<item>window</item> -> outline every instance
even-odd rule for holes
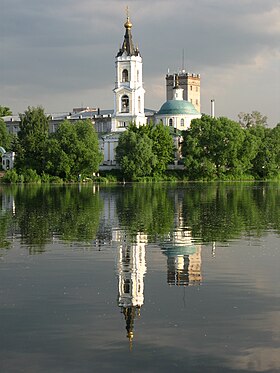
[[[138,100],[138,112],[141,113],[141,98],[139,95]]]
[[[124,282],[123,290],[125,294],[129,294],[130,292],[130,281],[129,279],[125,279]]]
[[[120,128],[126,127],[126,122],[119,122],[118,125],[119,129]]]
[[[137,82],[139,82],[139,70],[137,70]]]
[[[122,82],[128,82],[128,70],[126,69],[125,68],[122,72]]]
[[[198,99],[196,99],[196,105],[198,105]]]
[[[121,112],[124,113],[129,113],[129,97],[127,95],[123,95],[121,99]]]
[[[180,122],[182,128],[184,125],[184,119],[182,118]]]
[[[191,84],[190,89],[192,92],[192,88],[193,88]]]
[[[172,126],[173,125],[173,121],[170,117],[169,122],[169,126]]]

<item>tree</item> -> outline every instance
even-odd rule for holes
[[[129,180],[134,180],[138,177],[147,176],[151,175],[154,167],[157,161],[157,159],[152,149],[153,143],[151,139],[145,134],[136,133],[132,130],[128,130],[123,133],[120,136],[118,145],[116,149],[116,159],[120,166],[124,177]]]
[[[0,118],[0,146],[4,148],[6,151],[10,149],[12,137],[9,133],[6,127],[6,125],[2,118]],[[1,157],[1,153],[0,155]]]
[[[231,177],[238,177],[245,173],[250,164],[244,162],[243,155],[244,149],[245,133],[239,124],[226,118],[214,118],[204,115],[199,119],[193,120],[189,129],[184,132],[183,154],[185,157],[185,165],[187,169],[187,173],[190,179],[221,179]]]
[[[150,136],[153,142],[153,151],[157,158],[157,162],[154,171],[155,174],[160,174],[166,170],[168,164],[173,161],[174,157],[175,148],[172,137],[170,131],[168,127],[163,125],[162,123],[156,125],[152,125]]]
[[[45,170],[46,160],[46,153],[48,144],[49,128],[49,122],[50,118],[46,116],[42,107],[30,107],[22,114],[20,114],[20,122],[19,126],[20,130],[18,134],[18,141],[16,145],[16,161],[15,163],[16,169],[21,170],[28,168],[35,170],[40,175]]]
[[[174,147],[173,140],[168,128],[161,123],[156,125],[151,123],[138,128],[133,124],[130,125],[127,131],[120,136],[119,143],[116,149],[117,157],[116,156],[117,161],[120,165],[125,177],[131,179],[144,176],[158,175],[165,171],[168,163],[172,161],[174,157]]]
[[[260,112],[256,111],[252,111],[252,113],[248,113],[240,112],[238,115],[239,122],[242,127],[245,128],[249,128],[259,126],[267,126],[267,116],[263,116]]]
[[[61,123],[57,131],[49,141],[48,154],[47,172],[57,175],[65,179],[72,179],[76,180],[79,174],[86,176],[91,176],[93,172],[96,172],[102,159],[102,155],[99,149],[97,135],[90,120],[83,121],[79,121],[75,123],[71,123],[66,120]]]
[[[12,114],[12,112],[9,107],[1,106],[0,107],[0,117],[9,116],[13,115]]]
[[[259,143],[257,155],[254,159],[253,164],[253,170],[255,177],[263,179],[272,179],[280,176],[280,123],[275,128],[271,129],[265,129],[262,134],[259,138]]]

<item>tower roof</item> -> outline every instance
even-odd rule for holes
[[[128,56],[138,56],[141,54],[140,53],[137,47],[135,48],[132,40],[132,36],[131,32],[132,24],[130,20],[128,15],[127,14],[127,19],[125,23],[124,24],[125,29],[126,29],[122,46],[118,52],[117,57],[122,56],[124,52],[126,52]]]

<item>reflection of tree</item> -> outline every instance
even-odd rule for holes
[[[10,212],[6,212],[5,214],[0,216],[0,248],[8,248],[10,244],[8,240],[7,239],[8,228],[11,222],[11,214]]]
[[[191,231],[192,237],[201,239],[205,242],[224,241],[252,233],[262,235],[270,228],[280,233],[280,192],[279,183],[211,183],[205,184],[195,183],[182,186],[174,185],[145,185],[141,184],[127,185],[123,188],[103,189],[101,194],[95,194],[90,186],[83,186],[79,191],[77,186],[23,186],[1,187],[0,194],[1,211],[0,218],[0,246],[5,248],[8,244],[7,235],[20,234],[24,244],[36,251],[43,251],[46,243],[52,240],[56,236],[65,240],[74,240],[81,241],[92,240],[99,236],[102,242],[111,239],[111,224],[116,224],[125,229],[127,235],[136,237],[137,232],[146,233],[149,241],[160,241],[170,233],[174,231],[175,225]],[[110,190],[111,194],[109,208],[116,203],[117,217],[112,215],[107,223],[100,225],[100,214],[103,207],[103,200]]]
[[[81,241],[94,239],[98,228],[101,206],[99,195],[93,193],[91,188],[86,187],[79,189],[74,187],[28,186],[17,190],[15,199],[16,211],[16,219],[22,238],[23,243],[31,247],[31,250],[39,252],[44,250],[44,245],[52,239],[55,235],[65,240],[74,240]]]
[[[190,227],[193,237],[201,238],[204,242],[223,241],[234,238],[238,238],[243,234],[249,234],[253,230],[255,234],[262,235],[268,228],[272,228],[279,232],[280,230],[280,211],[278,207],[280,204],[280,194],[279,185],[275,184],[257,183],[222,183],[218,184],[196,184],[186,190],[184,197],[184,204],[183,219],[186,226]]]
[[[7,238],[10,230],[11,232],[12,219],[12,215],[14,204],[13,192],[13,188],[10,188],[6,194],[5,192],[5,188],[0,187],[0,248],[7,248],[11,245]]]
[[[173,199],[168,195],[168,186],[154,185],[132,185],[132,187],[125,187],[117,200],[117,210],[120,223],[130,234],[134,235],[138,232],[142,232],[152,237],[160,236],[169,232],[174,228],[174,218],[175,208]]]

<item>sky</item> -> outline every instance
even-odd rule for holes
[[[134,44],[138,46],[143,59],[143,76],[146,108],[158,110],[165,101],[165,76],[169,68],[170,73],[177,72],[183,68],[188,72],[201,74],[201,112],[210,114],[210,100],[215,98],[215,114],[237,120],[238,113],[256,110],[267,116],[269,126],[273,127],[280,122],[280,0],[126,0],[0,0],[1,8],[0,37],[0,105],[10,107],[14,115],[23,112],[29,106],[43,105],[46,112],[69,112],[75,107],[85,106],[113,109],[113,91],[115,80],[115,57],[123,39],[127,5],[129,9]]]

